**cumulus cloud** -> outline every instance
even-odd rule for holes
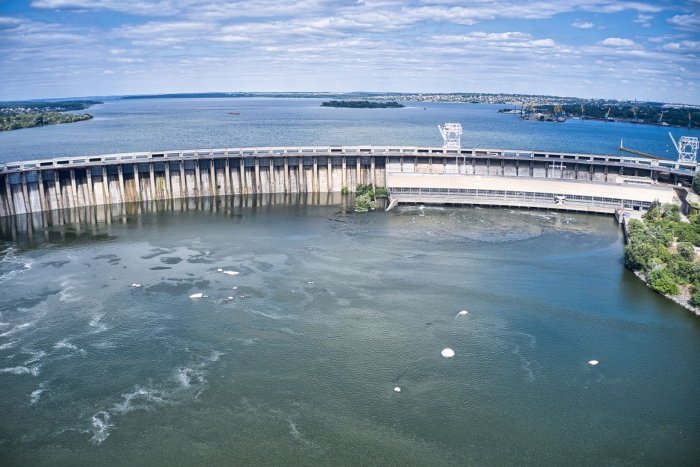
[[[624,38],[614,37],[609,37],[604,40],[599,42],[599,45],[607,46],[611,47],[628,48],[634,47],[637,45],[633,40]]]
[[[32,0],[25,17],[0,16],[0,69],[13,71],[0,74],[0,94],[12,94],[33,86],[51,90],[68,84],[82,91],[102,84],[96,80],[80,81],[81,77],[115,73],[109,82],[119,90],[134,92],[176,90],[177,85],[192,91],[208,88],[278,90],[296,88],[325,90],[332,83],[334,89],[402,90],[439,89],[470,90],[495,86],[521,91],[528,85],[534,91],[553,92],[552,83],[567,83],[586,92],[605,87],[599,77],[612,76],[619,70],[651,69],[630,79],[629,89],[644,83],[650,91],[683,66],[689,79],[700,80],[700,68],[694,61],[697,47],[688,32],[697,18],[670,2],[651,1],[585,0],[550,1],[538,0],[254,0]],[[555,26],[557,21],[585,31],[623,20],[645,26],[664,10],[669,25],[683,30],[674,36],[661,29],[648,39],[614,32],[607,39],[598,32],[577,35]],[[99,19],[92,27],[84,27],[85,10]],[[26,19],[56,17],[55,24]],[[515,31],[511,18],[528,25]],[[36,73],[37,62],[50,71]],[[95,95],[111,91],[94,89]],[[50,17],[47,10],[58,11]]]
[[[668,19],[667,21],[680,29],[692,31],[700,31],[700,17],[694,13],[690,14],[684,15],[676,15]]]
[[[577,20],[571,24],[573,27],[581,29],[591,29],[595,26],[592,22],[586,21],[581,21]]]
[[[642,27],[647,28],[651,27],[651,19],[653,19],[653,15],[648,15],[641,13],[639,13],[633,22],[640,25]]]
[[[675,52],[686,53],[691,53],[700,52],[700,41],[696,41],[684,40],[685,41],[667,43],[662,46],[662,49]]]

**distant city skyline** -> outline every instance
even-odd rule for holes
[[[700,0],[656,1],[571,0],[564,2],[477,0],[468,2],[455,0],[279,0],[226,1],[200,0],[36,0],[28,1],[0,0],[0,100],[112,95],[199,92],[356,92],[456,93],[465,92],[531,94],[700,104]]]

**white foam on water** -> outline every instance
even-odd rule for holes
[[[70,351],[74,351],[79,352],[83,354],[85,354],[85,350],[78,347],[74,344],[70,343],[67,338],[65,338],[53,345],[53,348],[57,350],[66,349]]]
[[[26,367],[28,366],[16,366],[14,367],[0,368],[0,373],[9,373],[17,375],[27,374],[31,374],[33,376],[38,376],[40,368],[40,366]]]
[[[112,411],[116,413],[123,414],[139,409],[148,409],[154,405],[161,405],[166,403],[165,395],[159,390],[148,388],[144,388],[137,386],[134,391],[130,393],[122,394],[123,402],[117,403],[113,406]]]
[[[454,357],[455,353],[451,348],[446,348],[441,351],[441,355],[445,358],[450,358]]]
[[[17,339],[13,339],[1,345],[0,346],[0,350],[3,350],[11,348],[15,346],[20,341]]]
[[[275,320],[283,320],[283,317],[277,315],[273,315],[265,313],[261,311],[255,310],[247,310],[249,313],[262,316],[266,318],[267,318]],[[242,299],[245,296],[241,296]]]
[[[204,375],[204,371],[200,368],[183,367],[176,370],[176,380],[184,387],[188,387],[192,385],[198,385],[206,382]]]
[[[290,419],[289,421],[288,419],[289,427],[289,432],[292,437],[298,441],[303,443],[307,445],[311,444],[302,434],[294,421]]]
[[[102,324],[101,320],[104,316],[104,313],[97,313],[92,316],[91,319],[88,324],[92,327],[95,328],[95,332],[102,332],[106,330],[107,330],[107,326],[103,323]]]
[[[210,357],[206,360],[210,362],[215,362],[219,360],[221,356],[225,355],[225,353],[217,351],[212,351]]]
[[[9,330],[1,334],[0,333],[0,337],[4,337],[12,335],[34,325],[37,321],[30,321],[32,322],[27,322],[16,326]]]
[[[207,298],[205,297],[207,296],[200,292],[201,293],[195,293],[190,295],[189,298],[194,299]]]
[[[0,264],[4,263],[9,265],[11,269],[8,271],[0,272],[0,283],[3,283],[14,278],[14,277],[31,269],[32,261],[27,262],[20,259],[16,258],[14,248],[9,248],[6,253],[5,256],[0,259]],[[5,267],[1,268],[5,270]]]
[[[6,327],[10,326],[10,323],[4,322],[0,322],[0,327]]]
[[[96,414],[92,416],[92,436],[90,441],[98,445],[102,443],[110,434],[110,429],[114,427],[114,424],[110,423],[110,414],[105,411],[101,411]]]
[[[252,345],[256,343],[258,341],[254,338],[246,338],[234,337],[234,340],[246,346]]]
[[[462,310],[457,313],[456,317],[460,317],[465,316],[469,313],[468,312],[467,310]]]
[[[31,358],[23,362],[24,365],[28,365],[32,363],[38,362],[44,358],[44,357],[48,354],[44,351],[23,350],[22,352],[31,355]]]
[[[142,285],[139,283],[132,283],[131,286],[133,288],[140,288]]]
[[[59,293],[59,301],[66,303],[73,303],[81,301],[84,298],[80,295],[74,292],[76,287],[67,280],[63,280],[60,285],[63,289]]]
[[[223,269],[221,268],[217,268],[217,272],[223,272]]]
[[[241,274],[237,271],[228,270],[224,270],[223,273],[224,274],[233,276]]]
[[[41,383],[37,389],[33,391],[30,395],[30,404],[33,405],[37,403],[40,399],[41,395],[44,391],[45,390],[44,383]]]

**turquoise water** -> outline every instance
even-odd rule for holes
[[[196,208],[144,212],[136,206],[110,211],[110,222],[52,227],[31,237],[2,238],[0,322],[0,463],[4,465],[270,465],[293,464],[320,465],[696,465],[699,458],[700,321],[685,310],[653,293],[622,266],[622,235],[611,217],[522,210],[409,208],[361,215],[348,212],[349,199],[332,196],[315,205],[299,200],[272,206],[252,203],[247,207],[205,200]],[[439,354],[446,346],[455,350],[455,358],[445,359]]]
[[[663,157],[677,158],[667,131],[672,131],[677,139],[683,135],[700,137],[700,131],[656,126],[581,120],[572,120],[562,123],[523,121],[517,115],[498,113],[499,105],[432,103],[410,103],[403,109],[349,109],[320,107],[321,99],[298,99],[244,98],[238,99],[166,99],[110,101],[88,109],[96,118],[84,122],[0,133],[0,162],[54,157],[122,152],[221,147],[320,145],[382,145],[437,146],[443,145],[436,125],[448,122],[460,122],[464,128],[463,147],[471,147],[562,151],[588,153],[616,154],[622,137],[626,146]],[[240,112],[236,117],[228,112]]]

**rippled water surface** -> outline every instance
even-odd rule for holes
[[[153,210],[137,205],[109,209],[109,222],[71,224],[29,234],[3,234],[0,267],[0,465],[232,465],[267,464],[347,465],[370,464],[413,465],[693,465],[699,459],[700,322],[685,310],[653,294],[622,266],[622,236],[611,217],[520,210],[408,208],[362,215],[346,212],[346,201],[337,196],[316,205],[303,201],[245,207],[202,201],[198,208]],[[445,359],[439,354],[446,346],[455,350],[455,358]]]
[[[657,126],[570,119],[564,123],[525,121],[512,114],[498,113],[503,105],[409,102],[404,109],[357,109],[320,107],[320,99],[233,98],[229,99],[171,99],[109,100],[88,110],[95,118],[89,121],[4,132],[0,132],[0,162],[133,151],[254,146],[394,145],[415,146],[439,146],[443,143],[436,126],[446,122],[460,122],[464,128],[463,147],[539,150],[605,154],[618,154],[617,148],[624,137],[625,146],[664,157],[677,158],[667,131],[672,130],[677,140],[681,135],[700,137],[700,131]]]

